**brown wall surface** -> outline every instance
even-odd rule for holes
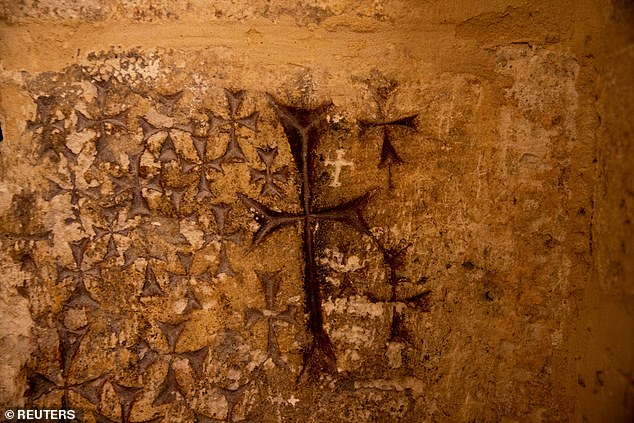
[[[88,0],[0,1],[0,272],[0,350],[0,403],[7,409],[74,409],[85,422],[337,421],[470,422],[634,422],[634,4],[629,0],[535,1],[322,0],[318,1]]]

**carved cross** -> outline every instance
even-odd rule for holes
[[[165,127],[158,127],[150,123],[147,119],[140,117],[138,120],[143,132],[143,142],[147,143],[148,139],[157,134],[164,134],[165,138],[163,139],[159,153],[158,160],[162,162],[169,162],[178,158],[174,144],[173,138],[172,138],[174,131],[178,131],[193,134],[194,130],[194,124],[163,126]],[[183,91],[179,91],[171,94],[160,94],[155,97],[157,101],[167,113],[172,114],[176,104],[183,95]]]
[[[232,207],[221,202],[220,204],[211,206],[212,212],[214,216],[216,227],[216,233],[210,232],[205,232],[204,237],[204,242],[203,247],[215,242],[219,243],[219,263],[215,275],[216,277],[223,273],[230,277],[236,275],[227,256],[227,243],[231,242],[237,245],[242,245],[243,241],[243,237],[242,232],[238,231],[228,233],[227,228],[226,219]]]
[[[224,154],[218,159],[220,164],[228,163],[245,162],[247,159],[237,139],[237,128],[241,126],[255,132],[257,123],[258,111],[254,112],[247,116],[243,117],[237,117],[237,112],[244,100],[244,91],[240,91],[234,92],[229,90],[225,90],[227,101],[229,108],[229,118],[224,118],[208,111],[209,121],[212,129],[228,126],[229,130],[229,140]]]
[[[151,263],[151,259],[167,261],[167,257],[164,251],[152,251],[146,247],[142,247],[142,249],[133,246],[124,252],[124,261],[123,268],[125,269],[135,263],[137,259],[141,258],[145,260],[144,281],[141,292],[141,297],[154,296],[160,296],[164,295],[154,271]]]
[[[378,128],[382,137],[382,144],[379,164],[379,168],[388,167],[389,183],[390,188],[392,188],[392,166],[404,163],[403,159],[398,154],[392,142],[392,138],[391,131],[396,128],[403,128],[416,129],[415,120],[418,115],[414,115],[392,120],[380,120],[376,121],[360,120],[361,134],[365,133],[369,129],[374,128]]]
[[[115,236],[119,237],[127,237],[133,228],[131,227],[120,227],[117,223],[118,214],[116,205],[111,207],[104,208],[102,213],[105,223],[105,227],[98,226],[93,223],[92,227],[95,233],[93,241],[106,237],[108,238],[106,252],[103,257],[104,261],[114,257],[119,257],[120,255],[115,240]]]
[[[93,308],[98,306],[98,302],[93,299],[85,284],[88,277],[97,278],[101,276],[99,269],[94,268],[84,265],[84,254],[90,238],[84,238],[79,241],[71,242],[70,245],[75,264],[74,268],[64,267],[58,266],[58,271],[57,284],[69,278],[73,279],[75,286],[66,305],[68,307],[80,306]]]
[[[95,144],[96,154],[95,159],[95,163],[110,162],[117,162],[117,158],[114,152],[109,149],[107,142],[107,135],[110,128],[125,128],[125,119],[127,114],[127,110],[114,114],[105,114],[105,108],[106,92],[110,87],[110,82],[95,82],[93,83],[97,90],[97,107],[99,110],[99,115],[95,115],[91,118],[76,110],[77,119],[76,130],[81,132],[87,129],[94,129],[98,134]]]
[[[35,101],[37,105],[35,121],[28,121],[26,128],[30,131],[40,131],[40,140],[39,159],[50,155],[54,159],[58,159],[57,154],[63,154],[72,164],[77,164],[77,156],[62,142],[57,142],[54,138],[54,134],[64,132],[65,119],[58,120],[53,117],[51,111],[55,102],[54,98],[47,96],[39,96]]]
[[[280,280],[281,280],[279,272],[269,273],[256,272],[262,286],[262,289],[265,295],[265,301],[266,305],[264,309],[258,309],[250,308],[246,310],[245,315],[247,329],[260,321],[265,320],[268,328],[267,343],[267,357],[271,359],[276,365],[286,369],[288,368],[287,364],[282,360],[275,331],[275,325],[276,321],[285,322],[289,324],[294,324],[296,323],[290,308],[283,312],[279,312],[275,311],[275,304],[277,295],[279,291]]]
[[[185,314],[192,310],[201,310],[202,307],[199,301],[196,297],[191,286],[191,280],[194,278],[203,280],[209,282],[210,279],[207,271],[195,275],[192,273],[193,257],[193,253],[176,253],[186,273],[182,274],[170,273],[170,285],[174,286],[185,284],[185,295],[187,303],[184,308],[179,314]]]
[[[65,220],[66,224],[78,223],[83,230],[84,228],[81,218],[80,207],[80,201],[86,197],[94,199],[97,198],[99,189],[95,187],[91,187],[86,189],[82,189],[78,186],[76,174],[72,169],[69,169],[70,188],[65,188],[53,180],[49,180],[49,194],[47,199],[50,200],[60,195],[70,194],[71,210],[73,217]]]
[[[429,311],[428,298],[432,291],[426,290],[419,294],[400,300],[398,298],[398,285],[407,278],[398,275],[399,271],[405,264],[407,250],[412,244],[402,240],[396,245],[390,246],[384,245],[377,241],[379,251],[382,253],[386,271],[386,277],[391,287],[391,293],[389,301],[392,305],[392,317],[389,341],[405,341],[408,336],[407,332],[403,327],[403,320],[402,310],[399,310],[399,306],[408,306],[413,305],[425,311]]]
[[[257,153],[265,166],[265,170],[260,170],[250,167],[250,184],[256,184],[262,181],[261,195],[266,195],[273,196],[282,194],[281,190],[277,183],[286,183],[288,178],[288,168],[285,166],[276,171],[271,170],[273,163],[278,153],[277,147],[273,147],[271,148],[257,148]]]
[[[159,388],[159,392],[153,402],[154,406],[162,405],[171,402],[176,399],[177,395],[184,397],[183,389],[178,382],[174,366],[174,359],[181,358],[187,359],[192,370],[196,378],[200,379],[202,376],[204,361],[208,351],[208,347],[204,347],[197,350],[178,353],[176,347],[183,330],[186,322],[180,322],[175,324],[163,323],[158,322],[158,326],[168,342],[168,353],[157,351],[148,346],[144,341],[139,342],[136,347],[139,371],[145,372],[149,366],[153,364],[159,357],[163,357],[168,360],[168,371]]]
[[[147,201],[143,195],[143,188],[157,192],[163,192],[157,176],[152,177],[148,182],[141,176],[141,161],[142,153],[128,155],[129,161],[128,170],[128,174],[120,177],[111,177],[116,187],[114,194],[116,196],[126,192],[131,192],[131,205],[128,214],[128,220],[138,215],[146,216],[150,215],[150,210]]]
[[[185,174],[196,170],[199,174],[199,181],[197,187],[198,192],[196,197],[198,200],[202,200],[213,195],[209,187],[209,184],[207,178],[207,170],[211,169],[219,172],[223,172],[220,159],[211,160],[207,159],[207,138],[192,136],[193,143],[199,159],[197,163],[193,163],[185,160],[182,161],[181,168]]]
[[[143,132],[143,142],[146,143],[148,139],[157,134],[165,134],[165,138],[162,142],[159,153],[158,160],[162,162],[168,162],[178,159],[172,135],[176,131],[185,132],[191,134],[193,133],[193,129],[192,125],[177,125],[169,127],[157,127],[153,125],[141,116],[138,120]]]
[[[28,390],[26,395],[31,401],[36,400],[44,395],[54,391],[62,391],[61,405],[60,409],[67,409],[72,408],[69,403],[68,392],[73,391],[79,394],[86,400],[96,407],[99,406],[102,388],[106,381],[107,377],[103,375],[80,383],[70,384],[66,383],[59,385],[40,373],[27,368],[27,374]]]
[[[301,224],[303,228],[304,285],[306,294],[306,306],[309,312],[308,327],[313,337],[311,346],[305,358],[302,376],[307,369],[309,375],[315,375],[321,371],[336,372],[336,359],[333,347],[325,328],[322,310],[322,299],[319,276],[317,272],[315,236],[317,223],[326,221],[337,222],[347,225],[361,233],[370,235],[369,229],[362,216],[362,209],[369,197],[369,193],[347,202],[330,207],[317,208],[312,190],[314,185],[314,171],[315,149],[319,141],[320,134],[326,122],[325,115],[331,105],[327,104],[313,109],[302,109],[284,105],[271,98],[280,119],[290,145],[291,153],[301,177],[301,213],[277,212],[240,193],[239,198],[251,209],[260,225],[252,240],[255,247],[275,232],[288,225]]]

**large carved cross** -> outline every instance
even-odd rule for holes
[[[322,299],[319,277],[317,273],[315,236],[318,222],[327,221],[339,222],[349,226],[364,234],[370,235],[370,231],[362,216],[362,208],[369,197],[369,193],[347,202],[330,207],[319,208],[315,207],[315,197],[312,191],[314,184],[314,167],[315,151],[326,122],[326,114],[331,104],[323,105],[314,109],[304,109],[284,105],[270,97],[283,126],[292,154],[301,178],[301,213],[277,212],[240,193],[239,198],[251,209],[260,225],[252,242],[256,246],[262,243],[271,235],[283,227],[300,223],[303,227],[303,248],[305,300],[309,315],[308,325],[313,338],[311,347],[304,358],[304,367],[302,374],[315,375],[324,371],[332,373],[336,372],[336,358],[332,344],[324,326],[324,320],[322,312]]]

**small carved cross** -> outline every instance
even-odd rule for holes
[[[147,201],[143,195],[143,188],[157,192],[163,192],[162,188],[158,180],[158,176],[154,176],[148,181],[142,178],[141,171],[141,163],[142,153],[128,154],[129,161],[128,172],[125,176],[117,177],[111,176],[116,188],[114,194],[116,197],[125,192],[131,192],[131,204],[127,219],[131,219],[138,215],[146,216],[150,215],[150,210]]]
[[[124,261],[123,268],[125,269],[135,263],[137,259],[141,258],[145,260],[144,281],[141,292],[141,297],[154,296],[160,296],[164,295],[154,271],[151,263],[151,259],[163,261],[168,261],[165,252],[159,251],[152,251],[146,247],[140,248],[133,246],[124,251]]]
[[[205,232],[203,247],[217,241],[220,245],[219,250],[219,263],[215,275],[216,277],[223,273],[230,277],[236,275],[227,256],[227,243],[230,242],[241,246],[243,242],[243,236],[241,231],[227,233],[227,224],[226,219],[232,207],[224,203],[211,206],[216,226],[216,233],[209,232]]]
[[[37,119],[34,121],[28,121],[26,128],[30,131],[40,131],[40,141],[39,158],[50,156],[54,159],[58,159],[57,155],[61,153],[73,164],[77,164],[77,156],[62,142],[58,142],[54,138],[54,134],[64,132],[65,119],[58,120],[53,117],[51,112],[55,102],[54,98],[47,96],[39,96],[35,101],[37,105],[36,113]]]
[[[90,187],[85,189],[80,188],[77,183],[77,177],[75,171],[69,169],[70,188],[66,188],[52,180],[49,180],[49,194],[47,199],[50,200],[60,195],[70,194],[70,198],[71,210],[73,217],[65,220],[66,224],[78,223],[83,230],[84,228],[81,218],[80,203],[86,197],[94,199],[98,197],[98,188],[94,187]]]
[[[186,305],[180,314],[185,314],[192,310],[201,310],[202,307],[199,301],[196,297],[191,286],[191,280],[194,278],[210,282],[209,274],[206,270],[199,274],[195,275],[192,273],[193,257],[193,253],[176,253],[186,273],[182,274],[170,273],[170,285],[175,286],[185,284],[185,289]]]
[[[229,163],[245,162],[247,159],[237,139],[237,128],[241,126],[255,132],[257,123],[258,111],[254,112],[247,116],[243,117],[236,117],[237,111],[242,105],[244,98],[244,91],[235,91],[225,90],[227,101],[229,108],[229,118],[224,118],[208,111],[209,121],[212,129],[220,128],[225,126],[229,126],[229,140],[224,154],[218,159],[220,164]]]
[[[284,322],[290,324],[296,323],[290,308],[283,312],[279,312],[275,311],[275,304],[277,295],[279,291],[280,280],[281,280],[279,272],[270,273],[256,272],[257,276],[261,283],[265,298],[266,305],[264,309],[258,309],[250,308],[246,310],[245,315],[246,324],[247,328],[252,327],[260,321],[265,320],[268,328],[267,343],[267,358],[271,358],[274,363],[278,366],[286,369],[289,367],[282,359],[275,331],[275,325],[276,321]]]
[[[103,209],[102,215],[105,222],[105,227],[98,226],[93,223],[92,227],[95,233],[93,241],[106,237],[108,238],[106,252],[103,257],[104,262],[105,261],[111,258],[120,256],[115,240],[115,236],[119,237],[127,237],[133,228],[131,227],[122,227],[118,229],[116,228],[121,225],[117,225],[118,215],[117,206],[113,206]]]
[[[94,300],[85,284],[88,277],[95,278],[100,278],[101,275],[99,269],[84,265],[84,255],[90,238],[84,238],[78,241],[70,242],[70,246],[75,264],[74,268],[64,267],[58,266],[58,271],[57,284],[69,278],[73,279],[75,286],[65,307],[69,307],[80,306],[93,308],[98,306],[98,302]]]
[[[207,139],[195,136],[192,136],[193,143],[199,159],[197,163],[193,163],[185,160],[182,161],[181,168],[185,174],[196,170],[199,174],[199,179],[196,198],[200,201],[208,197],[212,197],[213,195],[209,187],[209,183],[207,177],[207,170],[210,169],[223,173],[221,165],[220,159],[211,160],[207,159]]]
[[[105,108],[106,92],[111,86],[111,82],[92,82],[97,89],[97,107],[100,114],[91,118],[76,110],[77,119],[76,130],[81,132],[87,129],[95,129],[98,134],[95,144],[96,154],[95,159],[95,163],[110,162],[117,162],[117,158],[114,152],[109,149],[107,142],[107,136],[109,128],[125,128],[125,121],[128,110],[125,110],[113,115],[105,114]]]
[[[208,351],[208,347],[204,347],[197,350],[178,353],[176,347],[183,330],[186,322],[174,323],[176,324],[163,323],[159,322],[158,326],[168,342],[168,352],[164,353],[153,349],[147,345],[143,340],[136,345],[138,360],[139,371],[143,372],[160,357],[165,357],[168,361],[168,371],[159,388],[159,392],[153,402],[154,407],[171,402],[176,399],[178,393],[181,397],[185,396],[183,389],[178,382],[174,366],[174,359],[181,358],[187,359],[196,378],[200,379],[202,376],[204,361]]]
[[[392,120],[383,120],[373,121],[363,120],[359,121],[362,134],[372,128],[379,128],[382,138],[382,144],[379,165],[380,168],[387,167],[388,171],[390,188],[393,188],[392,181],[392,166],[404,163],[403,159],[398,154],[392,142],[392,138],[391,131],[395,128],[403,128],[416,129],[415,120],[418,115],[414,115]]]
[[[250,167],[250,184],[256,184],[263,181],[264,182],[261,189],[261,195],[265,195],[273,196],[283,194],[277,183],[286,183],[288,178],[288,168],[285,166],[276,171],[271,170],[273,163],[278,153],[277,147],[272,147],[270,148],[257,148],[257,153],[265,166],[265,170],[260,170]]]
[[[156,127],[144,118],[140,117],[138,120],[143,132],[143,140],[144,144],[147,143],[148,139],[157,134],[165,134],[165,138],[163,139],[159,153],[158,160],[162,162],[167,162],[179,159],[178,158],[172,136],[175,130],[177,131],[193,134],[193,125],[177,125],[169,127]]]
[[[103,375],[80,383],[70,384],[66,382],[60,386],[42,374],[27,368],[27,374],[28,390],[26,396],[32,401],[36,400],[44,395],[54,391],[62,391],[61,408],[66,409],[72,408],[69,403],[68,392],[73,391],[77,393],[94,406],[98,407],[103,386],[106,381],[106,376]]]

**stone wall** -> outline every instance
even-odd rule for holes
[[[4,408],[74,409],[85,422],[339,421],[484,422],[628,422],[634,417],[634,306],[632,118],[634,95],[634,8],[628,0],[524,1],[226,1],[0,1],[0,127],[0,225],[2,286],[0,346],[3,352],[0,398]]]

